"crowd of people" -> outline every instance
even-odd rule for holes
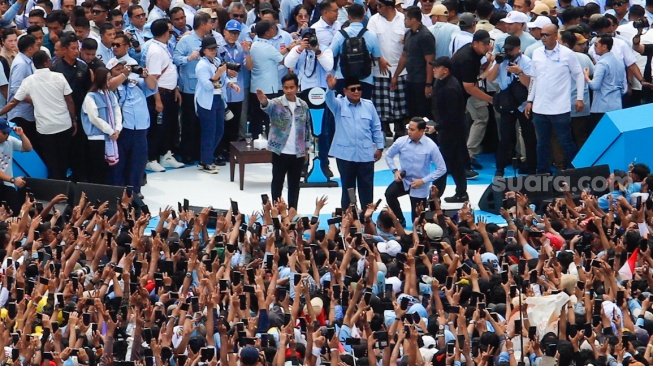
[[[468,204],[467,180],[475,178],[488,122],[498,125],[497,177],[512,163],[526,174],[550,174],[553,168],[567,168],[605,112],[651,102],[651,74],[653,2],[586,0],[439,1],[425,0],[297,0],[238,2],[227,0],[148,1],[0,0],[0,92],[6,100],[0,118],[0,283],[0,360],[11,365],[88,366],[303,365],[577,365],[647,366],[653,363],[652,256],[653,198],[648,194],[653,178],[646,164],[634,164],[611,175],[611,191],[600,198],[585,190],[577,197],[568,186],[563,197],[537,208],[520,192],[506,192],[501,212],[505,225],[488,224]],[[144,174],[198,163],[201,170],[214,175],[226,161],[230,143],[252,135],[267,139],[272,158],[271,197],[263,194],[261,210],[246,217],[234,201],[225,215],[208,208],[196,213],[184,206],[161,209],[156,224],[140,201]],[[43,160],[50,178],[130,187],[117,202],[68,202],[64,194],[42,203],[22,190],[27,181],[12,171],[14,152],[34,149]],[[326,177],[333,176],[328,157],[335,158],[342,185],[341,205],[319,222],[327,198],[316,198],[313,215],[297,212],[299,182],[313,150]],[[373,198],[374,166],[384,153],[395,179],[385,192],[386,206]],[[398,197],[410,195],[412,231],[408,231]],[[324,120],[312,120],[313,95],[324,96]],[[439,199],[463,205],[455,215],[445,216]],[[457,185],[454,196],[443,198],[448,173]],[[286,181],[289,199],[280,197]],[[386,151],[385,137],[396,139]]]

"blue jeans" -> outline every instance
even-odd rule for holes
[[[197,108],[197,112],[200,122],[200,130],[201,134],[200,143],[200,163],[204,165],[213,164],[214,158],[214,153],[223,136],[224,130],[224,121],[225,107],[221,97],[221,95],[214,95],[212,105],[210,110],[202,108],[198,103]]]
[[[552,132],[555,131],[557,139],[565,154],[567,168],[571,167],[572,161],[576,155],[577,149],[572,136],[570,112],[556,115],[545,115],[533,113],[533,122],[535,129],[537,140],[537,173],[549,173],[551,164],[550,159],[552,153],[551,144],[551,140]]]
[[[147,134],[148,130],[134,130],[123,128],[117,141],[119,152],[119,163],[109,168],[109,176],[110,184],[118,186],[124,186],[129,185],[133,186],[133,192],[140,193],[143,176],[147,162],[148,153],[147,146]]]
[[[342,191],[341,202],[341,206],[343,210],[349,207],[350,203],[355,203],[349,201],[349,196],[347,190],[350,188],[358,188],[358,198],[360,202],[359,208],[365,209],[367,205],[373,202],[374,176],[374,161],[368,162],[353,162],[340,159],[336,159],[337,166],[341,177],[341,187]]]

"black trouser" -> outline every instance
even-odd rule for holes
[[[405,220],[398,198],[405,195],[410,193],[410,189],[404,189],[403,182],[393,181],[388,187],[385,192],[386,201],[391,210],[395,213],[396,217],[401,221]],[[417,215],[416,210],[416,206],[420,203],[425,203],[426,199],[414,197],[410,196],[411,208],[411,220],[414,221]]]
[[[41,156],[48,170],[48,179],[66,180],[67,172],[69,160],[71,158],[70,149],[72,138],[72,129],[53,134],[39,134],[40,148],[42,152]],[[83,134],[85,133],[81,130],[77,132]]]
[[[280,154],[272,153],[272,178],[271,187],[272,199],[276,201],[282,196],[283,184],[287,175],[288,194],[287,203],[288,207],[297,208],[300,186],[301,171],[304,163],[305,158],[294,155],[286,154]]]
[[[234,117],[228,121],[224,121],[225,128],[223,137],[215,153],[216,156],[228,156],[230,148],[230,142],[234,142],[238,140],[240,123],[242,111],[243,101],[237,102],[227,103],[227,109],[233,113]]]
[[[75,182],[87,182],[89,181],[87,169],[87,137],[80,122],[78,122],[76,134],[71,139],[71,145],[69,151],[69,164],[72,171],[71,180]]]
[[[184,160],[190,160],[195,161],[200,159],[200,125],[198,117],[195,111],[195,105],[194,94],[181,93],[182,97],[181,116],[181,135],[180,152]]]
[[[466,156],[468,158],[465,136],[462,131],[441,131],[438,136],[439,142],[439,147],[447,168],[447,173],[432,183],[439,189],[439,195],[442,196],[446,187],[446,180],[448,174],[452,175],[456,188],[455,196],[463,196],[467,195],[467,182],[465,174],[466,164]]]
[[[537,166],[537,152],[536,147],[537,141],[535,131],[533,124],[522,112],[514,111],[515,112],[502,114],[498,123],[499,137],[499,144],[497,153],[496,166],[496,170],[503,170],[510,165],[515,149],[517,139],[516,126],[516,122],[519,122],[526,152],[526,162],[529,172],[535,173]]]
[[[350,202],[348,192],[348,188],[358,188],[358,198],[360,202],[360,208],[365,210],[368,204],[373,203],[374,175],[374,161],[366,162],[354,162],[341,159],[336,159],[337,166],[341,177],[341,187],[342,191],[341,200],[341,207],[344,209],[355,202]]]
[[[88,140],[87,147],[87,170],[88,182],[98,184],[107,184],[107,175],[109,166],[106,162],[104,155],[105,155],[105,140]]]
[[[157,122],[158,113],[155,109],[155,103],[153,95],[148,98],[148,108],[150,112],[150,127],[148,130],[148,161],[158,160],[159,157],[175,149],[179,139],[179,132],[178,115],[179,107],[178,103],[175,99],[174,91],[165,89],[159,88],[159,93],[163,107],[162,122],[159,126]]]
[[[587,128],[587,133],[588,139],[596,127],[605,114],[606,113],[591,113],[588,119]]]
[[[259,136],[262,132],[262,126],[265,126],[266,130],[266,134],[269,133],[269,126],[270,120],[268,114],[263,111],[261,107],[260,103],[255,93],[249,93],[249,110],[250,108],[249,120],[250,124],[248,132],[252,134],[253,139],[256,139],[258,134]],[[277,97],[281,95],[281,93],[274,93],[272,94],[266,94],[268,99],[272,99]]]
[[[425,95],[425,91],[426,83],[406,82],[406,99],[408,114],[408,118],[423,117],[431,118],[431,98],[427,98]]]
[[[20,197],[24,197],[24,193],[22,189],[20,193],[14,187],[8,186],[3,183],[0,183],[0,201],[5,201],[11,210],[13,216],[18,215],[23,202]]]

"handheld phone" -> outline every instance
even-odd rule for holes
[[[302,218],[301,216],[302,226],[304,230],[305,230],[309,228],[309,224],[310,220],[308,217],[304,216]]]
[[[376,331],[378,332],[374,332],[374,337],[377,341],[378,348],[384,348],[388,346],[388,332],[386,331]]]
[[[261,343],[261,347],[264,348],[268,347],[269,345],[269,337],[267,333],[263,333],[260,335]]]
[[[416,256],[421,256],[424,252],[424,247],[425,249],[424,245],[418,245],[416,251]]]
[[[151,341],[153,336],[151,328],[143,328],[142,331],[142,335],[144,340],[149,344]]]
[[[342,221],[342,217],[333,217],[335,218],[331,218],[327,219],[327,223],[329,226],[332,225],[340,224]]]
[[[447,346],[447,355],[453,355],[455,350],[455,344],[453,343],[448,343]]]
[[[312,216],[310,220],[310,224],[312,225],[316,225],[318,222],[318,217],[314,216]]]
[[[510,239],[514,238],[515,232],[514,230],[508,230],[506,236],[506,240],[509,239]]]
[[[532,270],[530,273],[529,277],[530,283],[534,283],[533,284],[537,283],[538,277],[537,270]]]
[[[177,215],[175,211],[176,210],[171,210],[171,215],[173,219],[177,219]]]
[[[502,283],[505,284],[507,284],[509,280],[508,273],[507,271],[502,271],[501,274]]]
[[[451,276],[447,276],[446,281],[446,285],[445,283],[446,288],[450,290],[453,286],[453,284],[454,278]]]
[[[337,252],[334,250],[330,250],[329,253],[329,264],[334,264],[336,262],[337,258]]]
[[[551,344],[547,344],[546,350],[545,352],[546,356],[552,357],[556,357],[555,356],[557,352],[557,344],[555,343],[549,343]]]
[[[403,297],[401,300],[400,304],[401,310],[407,310],[409,302],[410,299],[407,297]]]
[[[585,337],[589,337],[591,336],[593,332],[592,328],[592,324],[590,323],[586,323],[584,329],[584,333]]]
[[[284,316],[284,325],[286,326],[290,323],[291,319],[291,314],[289,313],[285,313]]]
[[[360,338],[356,338],[350,337],[345,339],[345,345],[352,345],[350,346],[356,345],[360,345]]]
[[[261,194],[262,204],[262,205],[266,205],[267,204],[269,200],[269,196],[266,194]]]
[[[246,310],[247,308],[247,295],[245,294],[240,294],[239,297],[239,302],[240,310]]]
[[[336,208],[335,209],[335,215],[341,217],[343,212],[342,209],[343,208],[338,207]]]
[[[417,312],[413,312],[412,315],[412,319],[414,324],[418,324],[421,320],[421,316]]]
[[[184,211],[188,212],[187,211],[189,210],[189,200],[187,199],[183,199],[183,207]]]
[[[515,334],[521,334],[522,332],[522,323],[520,319],[516,319],[514,322],[514,330]]]
[[[513,298],[517,296],[517,286],[515,285],[511,285],[510,288],[510,297]]]
[[[317,230],[315,234],[315,240],[319,242],[324,241],[326,233],[325,230],[320,229],[322,230]]]
[[[303,276],[299,273],[295,273],[293,279],[294,286],[298,286],[300,284],[302,277]]]
[[[428,308],[429,302],[430,304],[431,295],[429,294],[426,294],[422,295],[422,305],[425,307],[423,308]]]
[[[349,188],[347,191],[349,200],[349,204],[355,207],[357,202],[355,188]]]
[[[624,292],[623,290],[619,290],[617,293],[617,299],[616,301],[618,306],[621,306],[623,304],[624,300]]]
[[[19,359],[20,353],[19,355],[20,350],[17,348],[12,348],[12,359],[14,362]]]
[[[201,349],[201,360],[204,361],[208,361],[212,360],[215,356],[215,348],[211,347],[206,347]]]
[[[239,213],[239,211],[238,202],[234,201],[230,199],[232,215],[235,215]]]
[[[369,306],[372,297],[372,293],[370,292],[365,292],[364,295],[364,301],[367,306]]]
[[[255,287],[251,285],[246,285],[243,287],[243,291],[247,293],[255,293]]]
[[[447,310],[447,313],[454,314],[459,314],[460,310],[460,306],[456,305],[450,305]]]
[[[234,286],[238,286],[241,282],[242,276],[241,272],[235,271],[233,271],[232,274],[232,283]]]
[[[12,341],[15,346],[19,341],[20,339],[20,334],[18,333],[11,333]]]
[[[83,313],[83,324],[87,326],[89,326],[91,322],[91,314],[89,313]]]
[[[537,327],[535,326],[530,326],[528,332],[528,336],[530,340],[535,340],[536,338]]]
[[[636,209],[639,210],[641,209],[642,197],[643,196],[637,196],[636,199]]]
[[[133,194],[133,186],[127,185],[125,188],[126,193],[127,197],[129,197],[131,198]]]

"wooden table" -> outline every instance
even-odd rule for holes
[[[238,163],[239,165],[240,191],[244,189],[244,181],[245,165],[255,163],[272,163],[272,153],[268,150],[259,150],[255,149],[251,146],[247,147],[245,141],[230,142],[230,178],[232,183],[234,181],[235,171],[235,164]]]

